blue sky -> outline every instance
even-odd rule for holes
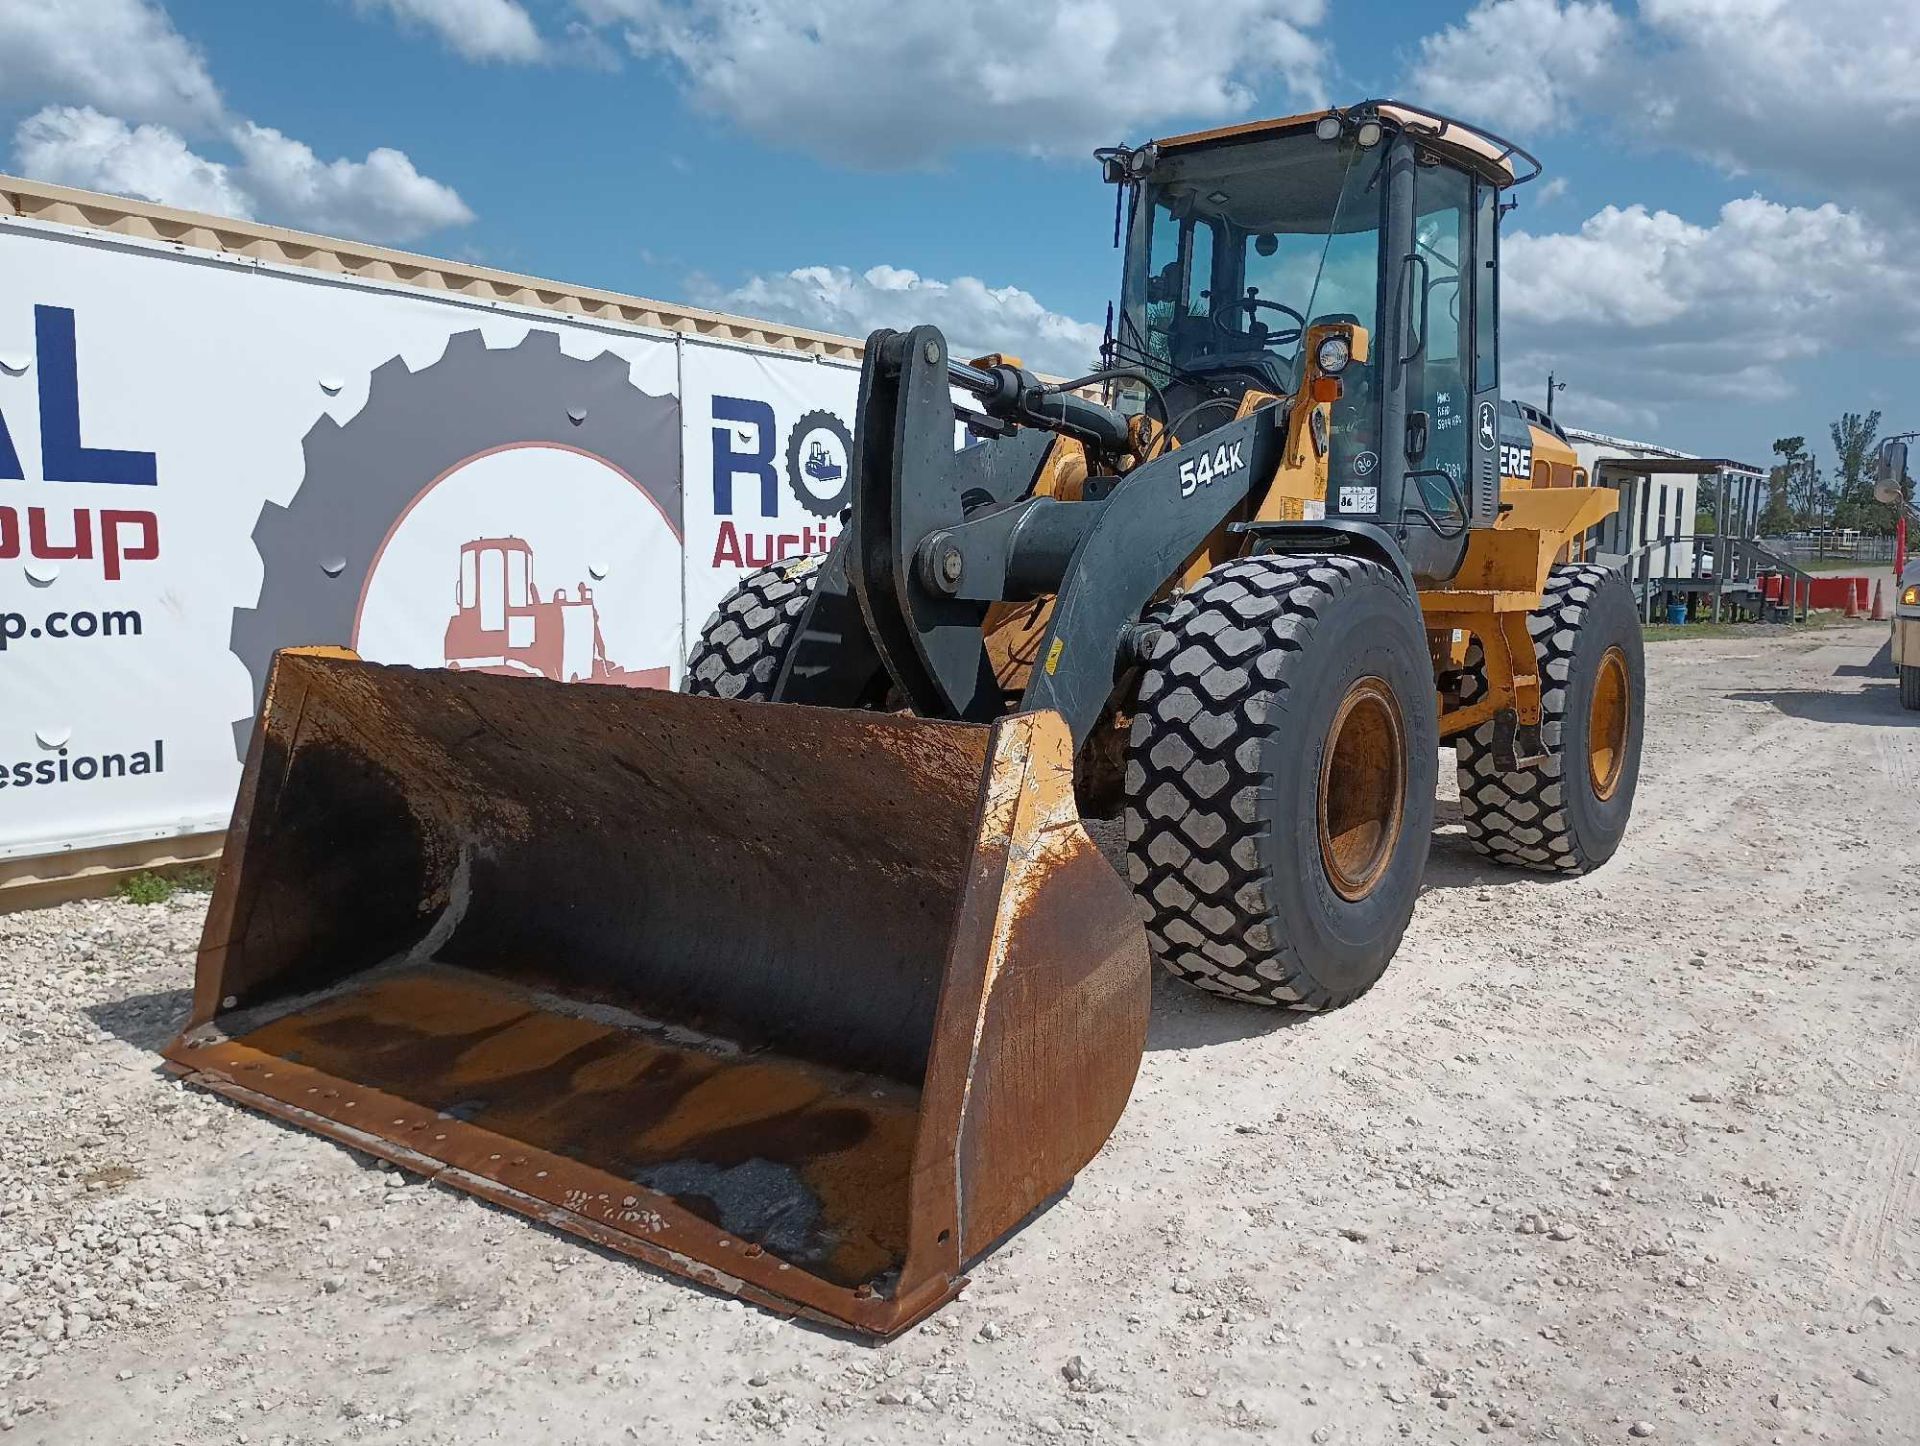
[[[393,244],[556,278],[859,333],[876,324],[939,320],[965,345],[1002,346],[1063,368],[1082,355],[1116,282],[1110,197],[1086,154],[1091,145],[1384,93],[1432,102],[1526,142],[1549,166],[1508,221],[1508,388],[1537,403],[1550,366],[1571,384],[1557,408],[1569,422],[1764,463],[1773,437],[1802,432],[1819,441],[1841,409],[1884,408],[1890,427],[1920,425],[1920,261],[1899,238],[1920,221],[1920,180],[1902,138],[1920,118],[1920,7],[1897,0],[1826,0],[1816,15],[1780,0],[1484,0],[1472,5],[1310,0],[1082,0],[1041,10],[1014,0],[784,0],[319,0],[302,6],[217,0],[0,0],[0,146],[8,170]]]

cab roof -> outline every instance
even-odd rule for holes
[[[1539,161],[1514,142],[1443,114],[1385,98],[1304,113],[1183,134],[1154,142],[1162,154],[1295,132],[1309,132],[1330,114],[1354,124],[1375,118],[1388,126],[1414,133],[1432,150],[1441,152],[1501,187],[1523,184],[1536,178],[1543,169]]]

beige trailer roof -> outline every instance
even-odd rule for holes
[[[168,207],[0,174],[0,225],[10,216],[100,231],[192,249],[479,299],[547,309],[580,317],[648,327],[710,339],[858,362],[864,343],[847,337],[433,258],[412,253]]]

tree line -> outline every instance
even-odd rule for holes
[[[1901,507],[1913,504],[1914,480],[1910,474],[1901,477],[1903,504],[1886,504],[1875,499],[1875,463],[1882,413],[1875,410],[1865,413],[1847,412],[1829,428],[1836,463],[1832,474],[1827,474],[1808,450],[1806,436],[1782,437],[1771,444],[1778,460],[1768,473],[1766,504],[1758,523],[1761,536],[1774,536],[1815,528],[1853,529],[1868,535],[1892,533]]]

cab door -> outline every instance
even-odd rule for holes
[[[1473,371],[1474,237],[1474,181],[1450,165],[1423,158],[1415,170],[1414,227],[1411,271],[1419,339],[1407,366],[1408,411],[1427,416],[1427,449],[1409,475],[1408,503],[1421,507],[1447,531],[1466,527],[1471,511],[1471,486],[1478,449],[1477,401]]]

